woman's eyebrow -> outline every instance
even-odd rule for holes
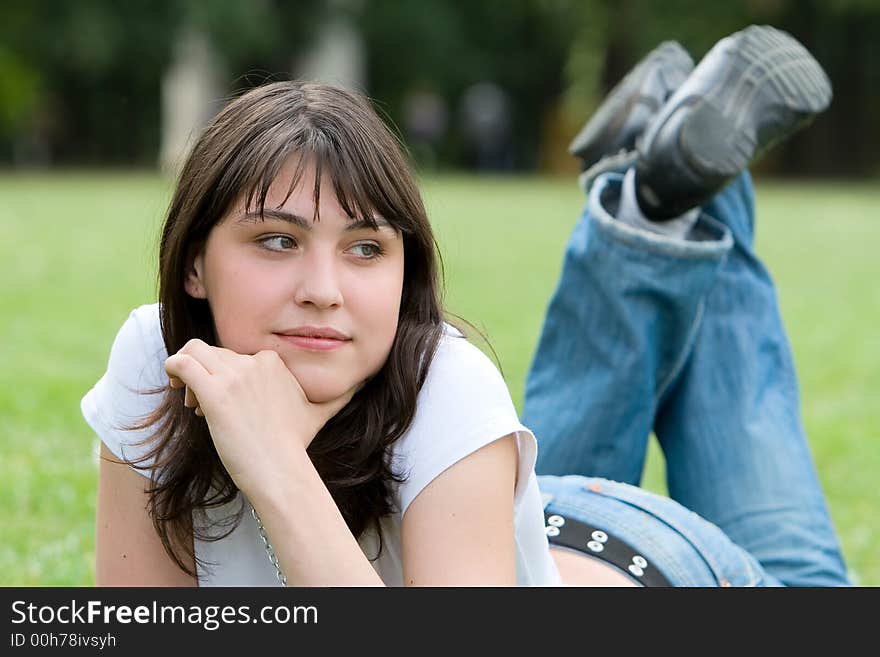
[[[267,218],[284,221],[295,225],[307,231],[312,230],[312,223],[299,215],[278,209],[264,208],[262,212],[256,211],[250,211],[244,214],[236,223],[249,223],[258,221]],[[374,224],[378,229],[384,227],[394,230],[394,229],[387,220],[381,217],[376,217],[371,220],[364,218],[357,218],[348,222],[345,229],[347,233],[365,228],[372,229]]]
[[[266,218],[279,220],[291,223],[307,231],[311,230],[311,223],[301,216],[278,209],[273,209],[265,208],[261,211],[248,211],[236,221],[237,224],[250,223],[261,221]]]
[[[363,218],[352,219],[346,226],[346,231],[353,231],[365,228],[374,229],[374,226],[379,229],[384,227],[396,232],[387,220],[381,217],[375,217],[370,220]]]

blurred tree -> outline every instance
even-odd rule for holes
[[[10,160],[18,142],[46,141],[52,162],[155,164],[159,141],[160,79],[170,60],[173,43],[189,25],[209,35],[226,71],[251,71],[247,77],[229,80],[229,87],[249,87],[288,69],[290,58],[308,42],[308,34],[321,10],[319,0],[300,0],[294,5],[284,1],[260,0],[244,3],[233,0],[126,0],[79,0],[70,3],[51,0],[10,0],[4,4],[0,32],[0,92],[0,157]]]
[[[381,100],[392,120],[399,121],[407,92],[420,88],[431,88],[444,96],[453,108],[457,108],[466,89],[475,83],[492,82],[510,95],[513,106],[512,126],[516,161],[519,167],[532,168],[536,162],[543,112],[564,89],[564,65],[574,33],[567,3],[543,0],[429,0],[401,3],[394,0],[372,0],[358,18],[368,44],[370,94]],[[462,162],[464,148],[461,118],[454,113],[451,134],[443,154],[453,161]]]
[[[51,159],[58,161],[74,160],[84,162],[136,160],[154,142],[158,121],[156,105],[158,75],[165,63],[168,39],[167,24],[171,7],[169,2],[132,1],[121,5],[104,0],[83,0],[74,4],[35,0],[31,2],[9,2],[4,8],[4,15],[14,18],[3,22],[0,33],[4,47],[15,53],[22,66],[39,74],[38,96],[32,102],[41,109],[5,125],[5,134],[13,132],[19,140],[37,140],[49,143]]]
[[[46,160],[45,145],[41,143],[31,143],[17,137],[25,125],[37,125],[39,112],[44,92],[41,79],[38,72],[24,61],[14,52],[0,48],[0,140],[14,146],[13,160]],[[27,134],[34,130],[25,130]]]
[[[515,166],[526,169],[551,160],[544,155],[559,153],[603,96],[647,52],[663,39],[677,39],[698,59],[720,38],[753,22],[767,22],[791,32],[811,50],[827,70],[835,89],[835,101],[813,126],[779,148],[761,167],[794,173],[877,174],[880,163],[880,61],[880,0],[745,0],[706,4],[687,0],[424,0],[418,3],[389,0],[147,0],[6,0],[0,12],[0,162],[155,165],[159,148],[160,82],[171,61],[174,44],[190,29],[209,37],[228,94],[273,78],[284,78],[329,17],[343,14],[361,34],[367,54],[367,90],[392,123],[402,123],[407,102],[413,91],[426,90],[441,97],[450,109],[446,134],[433,151],[438,161],[457,166],[467,160],[459,106],[466,89],[479,81],[497,85],[510,99]]]

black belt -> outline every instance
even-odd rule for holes
[[[558,513],[551,513],[545,510],[545,528],[550,544],[567,547],[610,563],[618,568],[646,587],[671,587],[672,585],[666,577],[642,555],[628,544],[604,531]]]

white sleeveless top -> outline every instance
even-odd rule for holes
[[[520,423],[504,380],[493,363],[448,323],[418,399],[414,422],[392,448],[392,470],[408,476],[404,482],[392,485],[392,505],[397,511],[381,520],[382,555],[371,563],[387,586],[402,586],[401,520],[412,500],[438,475],[464,457],[499,438],[515,432],[519,451],[518,476],[514,499],[517,586],[558,586],[561,582],[544,532],[543,507],[534,470],[537,446],[534,434]],[[107,371],[80,402],[84,418],[116,457],[133,459],[145,453],[147,448],[132,446],[149,435],[149,430],[129,431],[120,429],[153,412],[162,395],[148,395],[141,392],[166,386],[168,380],[163,367],[167,355],[160,329],[158,303],[135,308],[118,333],[112,346]],[[275,570],[268,559],[253,517],[246,512],[237,528],[227,537],[215,542],[194,541],[198,558],[216,564],[207,571],[198,566],[199,586],[278,586]],[[367,531],[358,542],[367,557],[375,558],[378,542],[374,531]],[[241,504],[238,498],[225,507],[208,510],[211,520],[231,515]]]

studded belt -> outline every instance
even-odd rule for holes
[[[545,511],[545,528],[550,544],[567,547],[610,563],[626,573],[646,587],[671,587],[669,580],[652,564],[643,556],[626,542],[616,538],[604,531],[569,517]]]

